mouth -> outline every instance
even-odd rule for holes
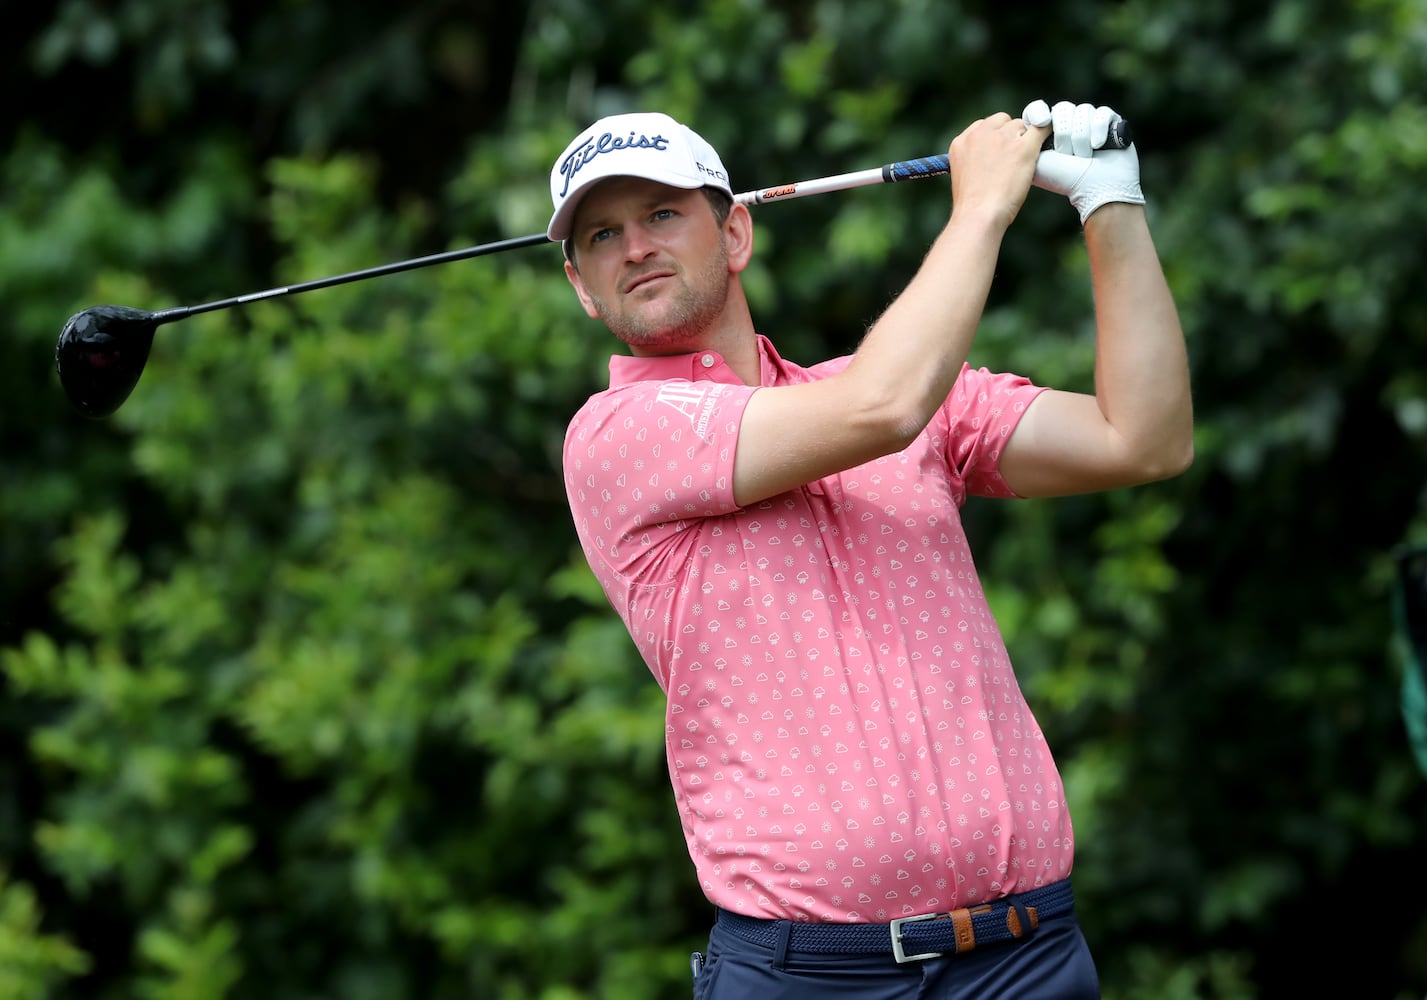
[[[627,282],[623,290],[623,294],[628,295],[633,293],[638,289],[647,286],[664,278],[673,277],[673,272],[665,270],[647,272],[639,275]]]

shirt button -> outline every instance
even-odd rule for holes
[[[706,368],[710,368],[714,366],[715,362],[714,356],[710,354],[704,354],[701,359],[701,364]]]

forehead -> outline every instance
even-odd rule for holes
[[[573,228],[581,228],[597,223],[603,223],[623,213],[643,211],[661,204],[676,203],[691,197],[701,197],[698,189],[683,189],[637,177],[619,176],[602,180],[590,188],[577,205],[573,221]]]

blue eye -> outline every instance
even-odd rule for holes
[[[590,236],[589,241],[592,244],[601,242],[613,236],[613,229],[605,228],[595,232]]]

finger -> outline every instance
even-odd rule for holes
[[[1110,128],[1120,117],[1112,108],[1102,106],[1095,109],[1092,119],[1091,128],[1091,148],[1098,150],[1105,147]]]
[[[1082,103],[1075,107],[1072,129],[1072,151],[1075,156],[1089,157],[1093,152],[1093,147],[1091,143],[1091,125],[1095,107],[1087,103]]]
[[[1022,119],[1029,127],[1049,127],[1053,121],[1050,108],[1044,100],[1038,99],[1028,103],[1022,113]]]
[[[1069,195],[1092,165],[1091,158],[1083,158],[1048,150],[1040,153],[1037,159],[1032,185],[1063,195]]]
[[[1073,156],[1072,139],[1071,135],[1076,106],[1066,100],[1057,103],[1051,108],[1052,124],[1054,131],[1054,151]]]
[[[1020,137],[1030,137],[1026,140],[1032,142],[1039,148],[1050,148],[1051,129],[1049,125],[1036,125],[1022,117],[1015,120],[1018,124]]]

